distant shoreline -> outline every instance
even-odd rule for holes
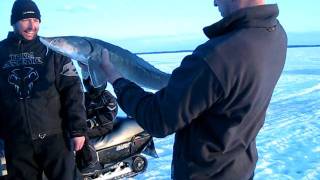
[[[167,51],[159,51],[143,52],[138,52],[133,54],[140,55],[156,54],[163,54],[178,53],[190,53],[194,51],[192,50],[173,50],[169,51],[169,50]],[[288,45],[287,48],[307,48],[320,47],[320,45]]]

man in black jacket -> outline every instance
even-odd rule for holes
[[[258,157],[256,146],[256,137],[264,122],[267,110],[273,91],[285,64],[287,41],[286,33],[277,19],[278,13],[277,5],[265,5],[264,0],[215,0],[214,4],[218,7],[224,19],[204,29],[204,33],[210,39],[196,48],[192,54],[184,58],[180,66],[174,70],[167,86],[154,94],[146,92],[135,84],[123,78],[110,62],[107,50],[104,51],[104,60],[102,66],[107,76],[107,80],[112,83],[121,108],[138,122],[147,132],[156,137],[163,137],[176,132],[173,153],[172,169],[173,179],[185,180],[192,179],[245,180],[252,179]]]
[[[0,117],[0,128],[1,136],[5,141],[5,152],[9,179],[20,180],[36,180],[41,179],[43,170],[49,180],[71,180],[76,178],[76,169],[73,150],[77,151],[82,148],[85,138],[86,129],[84,99],[80,79],[71,60],[48,49],[39,41],[38,32],[41,19],[40,12],[38,8],[34,2],[30,0],[16,0],[12,7],[11,21],[14,31],[9,33],[7,39],[0,42],[0,102],[1,106]]]

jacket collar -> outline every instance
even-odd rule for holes
[[[252,7],[244,8],[239,10],[224,18],[218,22],[209,26],[204,28],[203,30],[206,36],[210,39],[215,37],[232,31],[236,29],[252,27],[253,28],[270,28],[275,26],[279,23],[278,22],[276,18],[278,16],[279,12],[278,7],[275,3],[271,5],[264,5]]]

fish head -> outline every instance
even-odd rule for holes
[[[88,64],[88,61],[92,55],[94,51],[93,47],[87,39],[82,37],[70,36],[63,36],[59,37],[40,37],[40,41],[46,46],[50,49],[77,61],[79,61],[84,64]]]
[[[82,72],[82,74],[86,77],[90,76],[94,86],[97,87],[104,85],[106,82],[106,76],[103,70],[101,69],[102,53],[103,48],[98,44],[91,41],[90,38],[75,36],[62,36],[60,37],[40,37],[40,41],[46,46],[50,49],[66,56],[70,58],[79,62]]]

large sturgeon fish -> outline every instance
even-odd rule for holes
[[[60,37],[40,37],[41,42],[49,48],[70,58],[80,62],[88,66],[89,73],[91,77],[93,84],[97,87],[101,85],[106,82],[106,77],[100,67],[100,64],[102,60],[102,51],[105,47],[109,52],[111,62],[124,77],[144,87],[157,90],[167,85],[170,76],[171,75],[161,71],[150,64],[141,58],[134,54],[129,51],[115,45],[96,39],[87,37],[71,36],[62,36]]]

